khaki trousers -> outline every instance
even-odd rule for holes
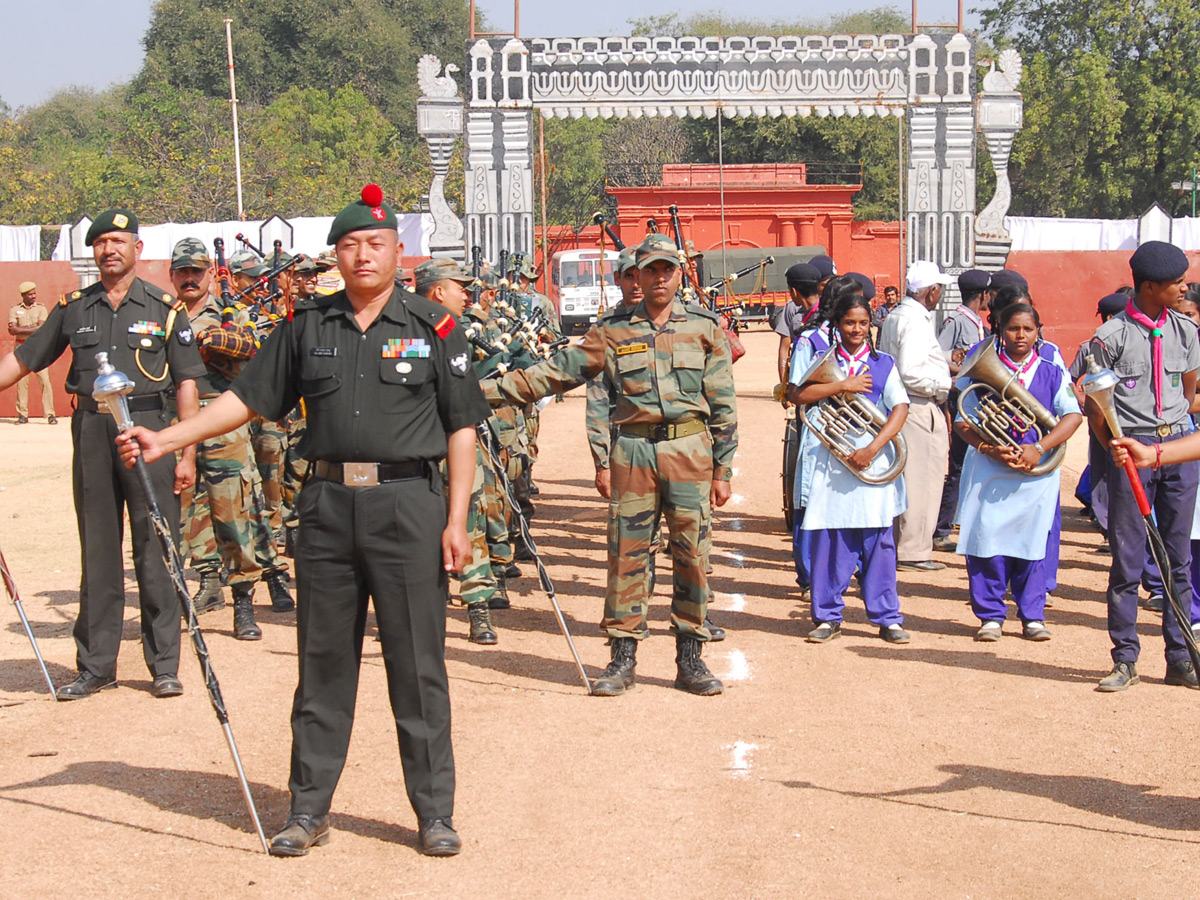
[[[898,517],[897,559],[908,563],[932,559],[933,536],[937,523],[943,486],[947,472],[949,447],[949,437],[946,417],[942,407],[929,398],[912,397],[907,418],[901,432],[907,442],[908,458],[903,474],[908,502],[907,510]]]
[[[43,414],[47,416],[55,415],[54,402],[54,392],[51,383],[48,369],[27,375],[17,381],[17,392],[16,409],[19,416],[28,417],[29,413],[28,401],[29,397],[29,383],[32,378],[36,377],[41,387],[42,396]]]

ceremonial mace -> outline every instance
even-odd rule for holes
[[[1127,455],[1124,464],[1124,469],[1146,529],[1152,554],[1161,576],[1165,595],[1172,613],[1181,630],[1194,667],[1200,672],[1200,651],[1191,628],[1190,615],[1184,608],[1172,575],[1171,565],[1165,545],[1154,521],[1151,508],[1131,457]],[[1103,415],[1114,438],[1124,437],[1123,430],[1117,420],[1112,391],[1120,380],[1111,369],[1101,368],[1091,354],[1087,355],[1088,372],[1080,383],[1082,390],[1091,398]]]
[[[247,808],[265,852],[269,852],[268,844],[249,788],[219,685],[185,580],[183,562],[173,540],[170,527],[157,502],[147,465],[139,453],[134,464],[144,493],[152,524],[158,537],[165,564],[184,612],[193,649],[200,665],[211,704],[222,727],[237,773]],[[99,370],[93,386],[92,398],[113,416],[120,432],[128,431],[133,425],[126,397],[134,388],[134,384],[108,361],[108,354],[102,351],[96,354]]]
[[[0,574],[16,609],[48,687],[52,696],[57,700],[57,694],[29,622],[27,618],[14,580],[11,575],[2,551],[0,551]]]

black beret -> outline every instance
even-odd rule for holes
[[[1128,261],[1135,282],[1149,281],[1160,282],[1173,282],[1185,274],[1189,267],[1189,260],[1183,251],[1172,244],[1160,241],[1147,241],[1139,246]]]
[[[985,271],[977,269],[970,269],[958,274],[958,284],[961,294],[977,293],[988,288],[992,280],[991,274]]]
[[[393,209],[383,201],[383,191],[378,185],[368,184],[363,188],[360,199],[349,204],[334,218],[327,239],[327,244],[334,245],[343,236],[356,231],[382,229],[397,230],[397,218]]]
[[[797,263],[788,268],[785,273],[785,280],[789,287],[805,284],[815,285],[821,281],[822,277],[820,271],[814,266],[808,263]]]
[[[820,280],[824,280],[832,277],[838,274],[836,265],[834,261],[831,257],[824,255],[820,255],[812,258],[809,263],[817,269],[820,275]]]
[[[115,231],[122,231],[137,235],[138,231],[138,221],[133,212],[122,208],[113,208],[103,212],[94,220],[85,237],[85,246],[92,246],[95,240],[105,234]]]
[[[1097,313],[1102,316],[1109,317],[1122,312],[1130,301],[1130,299],[1126,294],[1120,293],[1114,293],[1101,298],[1098,304]]]
[[[874,299],[876,295],[876,289],[873,280],[861,273],[855,272],[849,272],[845,275],[854,279],[862,288],[863,297],[868,301]]]
[[[994,289],[998,289],[1005,286],[1014,285],[1022,288],[1028,291],[1029,287],[1028,281],[1022,274],[1015,270],[1005,268],[991,274],[990,279],[990,287]]]

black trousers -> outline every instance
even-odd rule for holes
[[[442,565],[441,536],[448,518],[439,474],[361,489],[314,478],[303,487],[298,499],[299,526],[296,557],[299,680],[292,711],[293,741],[290,784],[293,813],[327,814],[344,765],[353,722],[368,598],[373,600],[408,796],[419,820],[452,816],[455,780],[451,738],[451,715],[444,652],[448,579]]]
[[[100,677],[115,677],[125,604],[123,543],[124,511],[128,509],[141,616],[141,637],[145,662],[152,675],[178,674],[182,608],[165,566],[137,473],[123,465],[115,447],[116,425],[112,415],[75,410],[71,422],[73,445],[73,490],[81,546],[82,566],[79,613],[74,628],[78,669]],[[174,456],[153,463],[148,467],[158,503],[178,542],[179,501],[174,492]],[[158,431],[169,423],[160,412],[136,412],[131,415],[135,423]]]
[[[1109,632],[1113,647],[1111,654],[1114,662],[1136,662],[1141,649],[1137,631],[1138,589],[1146,564],[1146,535],[1144,521],[1138,509],[1124,469],[1109,462],[1106,473],[1109,494],[1108,538],[1112,559],[1107,595]],[[1190,461],[1154,469],[1144,468],[1137,470],[1147,498],[1151,506],[1171,563],[1173,579],[1185,612],[1191,610],[1192,598],[1190,537],[1200,464]],[[1166,660],[1170,665],[1188,660],[1188,652],[1178,623],[1168,608],[1162,617]],[[1176,440],[1182,435],[1162,439],[1155,437],[1136,437],[1140,443],[1153,444]]]

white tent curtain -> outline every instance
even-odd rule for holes
[[[0,226],[0,262],[27,262],[40,260],[40,244],[41,226]]]
[[[1138,219],[1116,220],[1026,217],[1006,217],[1005,223],[1013,239],[1012,251],[1131,251],[1138,246]],[[1172,223],[1172,242],[1184,250],[1200,250],[1200,217],[1194,218],[1175,218]]]

